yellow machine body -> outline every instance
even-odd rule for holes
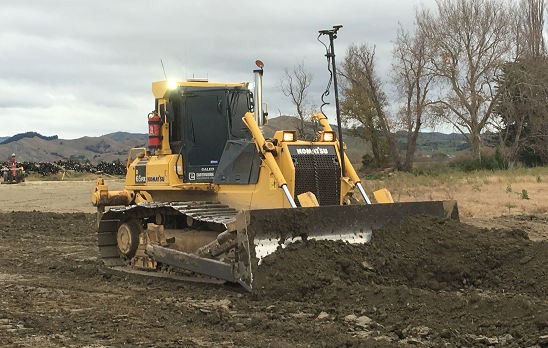
[[[276,164],[269,166],[263,161],[260,166],[258,181],[250,185],[228,184],[196,183],[184,182],[180,176],[184,176],[182,158],[172,152],[169,142],[169,124],[164,122],[161,129],[162,133],[162,146],[152,154],[145,148],[132,149],[128,161],[126,179],[125,195],[135,197],[133,203],[149,201],[160,201],[165,202],[195,200],[217,200],[238,210],[245,209],[285,208],[291,207],[284,193],[280,188],[282,179],[290,192],[294,197],[295,183],[295,167],[288,146],[304,146],[313,148],[317,146],[331,146],[336,153],[337,159],[340,163],[341,158],[338,141],[324,142],[309,142],[300,140],[288,141],[283,140],[284,131],[278,131],[268,144],[275,144],[269,153],[277,153],[273,158]],[[342,177],[338,204],[342,204],[354,188],[353,179],[359,178],[345,155],[346,169],[349,175]],[[169,102],[170,89],[167,80],[153,83],[152,90],[159,106]],[[226,84],[203,82],[176,82],[179,87],[201,87],[205,88],[226,87],[246,87],[246,83],[236,84]],[[246,115],[245,119],[252,131],[254,137],[262,137],[259,129],[250,115]],[[322,131],[333,132],[324,115],[315,115],[314,118],[321,120]],[[136,173],[137,167],[146,166],[146,177],[140,178]],[[181,168],[177,174],[176,167]]]
[[[181,159],[177,164],[177,154],[152,155],[135,158],[128,166],[125,191],[136,197],[136,202],[151,201],[217,200],[238,210],[245,209],[290,208],[290,204],[280,187],[280,183],[276,178],[275,172],[263,162],[260,167],[257,183],[246,185],[199,183],[185,183],[174,170],[176,166],[182,167]],[[295,141],[290,144],[279,141],[275,148],[278,154],[275,158],[276,165],[285,180],[289,191],[293,194],[295,187],[295,167],[291,158],[288,146],[295,146],[304,145],[308,146],[329,145],[335,149],[339,148],[337,142],[313,142]],[[340,183],[340,198],[338,204],[342,204],[344,197],[348,198],[348,193],[353,192],[353,185],[348,177]],[[140,165],[146,165],[146,177],[143,183],[136,183],[136,168]],[[280,139],[283,132],[277,132],[273,139]]]
[[[149,114],[150,139],[148,148],[134,148],[130,152],[127,164],[126,184],[124,191],[109,191],[103,179],[99,179],[92,195],[92,202],[98,209],[98,241],[101,257],[107,266],[159,270],[167,267],[191,271],[234,282],[238,282],[250,290],[257,261],[289,240],[300,238],[339,239],[359,243],[367,241],[373,230],[409,215],[425,213],[459,219],[456,201],[347,205],[357,188],[366,201],[370,202],[348,157],[341,150],[340,144],[325,115],[317,114],[311,118],[321,126],[313,141],[298,140],[294,130],[279,131],[266,140],[259,125],[262,121],[262,102],[256,103],[247,83],[224,84],[201,81],[182,82],[160,81],[152,84],[156,109]],[[393,202],[389,193],[384,191],[382,202]]]

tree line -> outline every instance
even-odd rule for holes
[[[391,165],[397,170],[412,171],[419,133],[422,128],[444,125],[449,125],[462,134],[470,144],[473,157],[481,160],[483,146],[495,146],[509,169],[519,162],[529,165],[548,165],[548,56],[543,36],[545,0],[521,0],[517,2],[498,0],[437,0],[435,8],[431,9],[424,6],[415,9],[415,23],[412,30],[406,30],[400,23],[394,43],[388,84],[381,81],[377,67],[376,46],[366,43],[349,45],[337,69],[340,80],[342,120],[370,145],[374,165],[379,168]],[[314,77],[305,69],[303,60],[292,69],[286,69],[284,76],[279,79],[278,87],[295,105],[302,123],[315,109],[306,91]],[[407,145],[403,151],[397,143],[396,131],[407,133]]]

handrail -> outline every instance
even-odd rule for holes
[[[128,160],[126,166],[126,170],[130,168],[129,167],[131,163],[132,154],[134,150],[144,150],[144,157],[145,155],[146,157],[148,149],[144,147],[140,147],[138,148],[132,148],[129,153]]]

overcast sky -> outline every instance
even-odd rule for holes
[[[0,137],[34,130],[46,136],[57,135],[65,140],[87,136],[98,136],[117,131],[147,133],[147,115],[154,107],[154,98],[151,92],[151,82],[164,79],[161,58],[168,78],[181,79],[207,77],[210,82],[241,82],[252,81],[257,58],[264,62],[264,99],[271,115],[295,115],[295,107],[274,87],[286,67],[292,67],[298,60],[304,60],[307,70],[315,76],[309,93],[317,105],[329,79],[324,47],[316,40],[319,29],[329,29],[336,24],[343,24],[335,43],[336,61],[341,62],[348,45],[366,43],[376,45],[380,74],[386,74],[392,57],[391,52],[399,21],[405,29],[413,30],[414,7],[435,7],[435,0],[333,1],[284,0],[272,1],[212,1],[80,0],[34,0],[3,1],[0,21]],[[327,108],[328,118],[335,124],[334,108]]]

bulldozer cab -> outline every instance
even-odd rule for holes
[[[214,178],[224,150],[228,141],[233,140],[251,140],[251,135],[241,118],[252,109],[252,95],[248,89],[240,87],[189,87],[181,86],[170,92],[169,101],[173,107],[174,119],[170,124],[170,144],[171,150],[181,156],[183,160],[183,169],[180,175],[184,182],[211,183]]]

